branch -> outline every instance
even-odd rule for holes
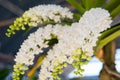
[[[13,13],[19,16],[23,14],[24,11],[16,5],[7,0],[0,0],[0,5],[5,8],[12,12]]]
[[[12,19],[3,20],[5,21],[0,21],[0,28],[11,24],[14,22],[15,18],[10,18]]]
[[[107,65],[104,64],[104,68],[108,74],[115,76],[119,78],[120,78],[120,73],[118,73],[109,69],[107,66]]]
[[[14,57],[11,55],[6,54],[2,53],[0,53],[0,62],[2,63],[6,63],[6,64],[10,63],[10,64],[14,61]]]

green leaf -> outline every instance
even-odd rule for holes
[[[114,11],[114,7],[115,8],[120,4],[120,0],[110,0],[110,1],[105,7],[105,9],[109,10],[111,12],[113,9]]]
[[[95,49],[95,56],[97,54],[100,49],[101,49],[110,42],[120,36],[120,30],[117,31],[113,33],[107,37],[100,41],[99,42],[96,48]]]
[[[81,15],[76,13],[74,13],[74,18],[78,20],[80,19]]]
[[[4,80],[5,78],[9,73],[9,69],[1,69],[0,72],[0,80]]]
[[[82,14],[86,11],[85,10],[77,0],[67,0],[70,4],[74,6],[76,9],[77,10]]]
[[[103,32],[102,33],[102,34],[99,38],[99,40],[101,40],[105,38],[113,33],[118,30],[120,30],[120,24],[119,26],[115,26]]]
[[[75,19],[80,20],[81,15],[76,13],[73,14],[75,15],[73,15]]]
[[[114,9],[111,13],[111,15],[113,18],[119,14],[120,14],[120,5]],[[120,0],[119,0],[119,1],[120,1]]]
[[[88,10],[92,8],[98,7],[102,7],[103,5],[106,1],[107,0],[82,0],[82,3],[86,10]]]

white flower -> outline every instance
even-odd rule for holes
[[[19,51],[16,56],[15,60],[16,64],[15,65],[19,64],[23,64],[23,66],[26,65],[24,66],[29,66],[33,64],[33,62],[35,55],[36,55],[43,52],[42,48],[44,48],[48,47],[47,43],[44,43],[44,39],[46,38],[49,39],[52,29],[52,27],[53,26],[49,25],[45,27],[41,27],[34,33],[30,34],[30,35],[27,40],[25,40],[22,44],[20,49],[19,50]]]
[[[82,51],[86,53],[86,56],[92,56],[94,51],[93,52],[93,47],[95,47],[99,36],[102,35],[99,33],[109,28],[112,21],[110,17],[110,14],[106,10],[99,8],[94,8],[89,11],[85,12],[85,13],[81,19],[80,19],[79,23],[73,23],[71,27],[67,26],[65,26],[55,25],[53,31],[54,34],[57,35],[58,39],[58,44],[55,45],[48,53],[47,57],[45,58],[41,67],[41,69],[39,77],[40,80],[48,80],[49,77],[52,80],[53,80],[52,74],[51,76],[50,74],[55,71],[54,70],[53,68],[59,64],[62,63],[66,62],[70,64],[74,61],[71,56],[74,54],[75,54],[75,50],[79,48],[83,50]],[[45,71],[44,73],[44,70],[47,70],[47,72]]]
[[[112,21],[110,15],[108,11],[100,8],[93,8],[90,10],[85,12],[84,14],[79,21],[79,25],[81,28],[80,30],[81,34],[84,34],[83,36],[85,37],[82,39],[86,39],[87,40],[83,40],[86,42],[82,45],[82,49],[86,51],[87,52],[92,52],[91,55],[93,54],[93,51],[91,51],[94,46],[96,46],[96,43],[98,39],[97,38],[101,35],[100,33],[105,30],[111,27],[110,26],[110,25]]]
[[[73,18],[73,14],[70,12],[68,8],[62,8],[61,6],[57,5],[53,4],[55,5],[42,5],[36,6],[32,8],[31,8],[23,14],[25,15],[25,16],[30,18],[31,20],[31,25],[33,26],[37,26],[35,25],[40,24],[44,22],[45,21],[50,21],[51,20],[57,23],[62,21],[60,20],[63,19],[67,18],[72,19]]]
[[[86,26],[90,26],[86,28],[93,30],[94,33],[94,31],[97,32],[101,32],[107,29],[108,28],[110,28],[110,25],[112,21],[110,15],[110,14],[107,10],[100,8],[93,8],[90,10],[85,12],[84,14],[79,21],[79,23],[82,27],[83,25]]]
[[[81,18],[78,23],[74,23],[70,26],[65,25],[65,26],[57,24],[55,25],[48,25],[44,27],[40,27],[35,33],[30,34],[30,35],[27,40],[24,41],[20,48],[18,53],[17,53],[15,61],[16,61],[16,64],[23,64],[27,66],[32,65],[35,55],[42,53],[42,48],[45,48],[49,46],[46,41],[45,43],[44,40],[45,39],[51,39],[51,34],[57,36],[58,42],[58,43],[53,46],[53,48],[48,51],[48,53],[47,57],[43,60],[43,65],[42,63],[41,70],[39,75],[39,79],[42,80],[53,80],[52,72],[54,72],[54,67],[60,64],[64,63],[73,64],[71,63],[75,60],[72,57],[72,55],[76,54],[75,50],[78,49],[82,49],[86,56],[92,56],[94,51],[93,52],[93,47],[95,47],[99,36],[100,36],[102,31],[107,30],[105,29],[110,28],[110,25],[112,21],[110,17],[109,18],[110,14],[106,10],[99,8],[94,8],[89,11],[86,11],[84,15]],[[53,21],[58,22],[60,21],[60,17],[65,18],[65,17],[72,18],[72,14],[69,12],[67,8],[61,8],[60,6],[52,5],[46,5],[48,6],[43,5],[42,6],[38,6],[30,9],[30,10],[25,13],[27,16],[31,17],[31,21],[33,18],[33,21],[36,20],[39,22],[39,19],[45,21],[50,19],[51,20],[55,20]],[[79,54],[81,54],[80,52]]]
[[[52,25],[48,25],[45,27],[41,27],[34,33],[30,34],[30,35],[27,40],[25,40],[22,44],[20,49],[19,50],[19,51],[16,56],[15,60],[16,64],[13,66],[17,66],[17,69],[21,67],[28,67],[29,66],[33,64],[33,59],[34,61],[35,55],[36,55],[43,52],[43,48],[49,47],[48,46],[48,44],[44,42],[44,39],[50,39],[50,35],[52,31],[53,27],[52,29]],[[20,71],[18,70],[17,72],[16,69],[14,69],[14,74],[15,72],[14,77],[18,77],[17,73],[18,71],[20,72],[26,70],[23,68],[24,69],[20,69]]]

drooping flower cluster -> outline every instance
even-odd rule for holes
[[[110,28],[110,25],[112,21],[110,17],[110,14],[106,10],[99,8],[94,8],[89,11],[85,12],[83,16],[81,18],[78,23],[74,23],[70,26],[64,25],[64,26],[59,24],[53,25],[48,25],[44,27],[40,27],[36,32],[31,34],[28,38],[29,39],[25,40],[21,47],[21,48],[17,54],[15,61],[16,61],[15,67],[14,70],[14,80],[18,77],[18,73],[21,72],[22,75],[23,73],[23,71],[27,69],[25,68],[33,64],[34,56],[36,54],[38,54],[42,52],[42,48],[45,48],[49,46],[48,44],[50,39],[52,39],[51,35],[54,35],[58,41],[58,43],[53,46],[53,48],[48,51],[47,56],[43,61],[43,63],[41,67],[41,70],[39,75],[39,79],[42,80],[53,80],[54,78],[60,80],[60,79],[57,74],[61,74],[63,72],[62,69],[63,68],[67,66],[69,64],[71,64],[77,69],[76,74],[80,74],[82,71],[80,62],[82,62],[82,59],[86,59],[93,55],[94,50],[93,49],[96,45],[98,38],[101,34],[100,33],[108,28]],[[35,9],[31,9],[29,14],[30,16],[35,14],[36,15],[36,13],[32,13],[32,11],[37,12],[36,10],[40,10],[37,6]],[[55,19],[59,22],[58,18],[56,16]],[[63,14],[66,15],[64,12],[63,10]],[[19,69],[20,71],[16,70]],[[56,11],[57,10],[53,11],[56,12]],[[28,12],[24,13],[27,14],[27,13]],[[40,17],[36,16],[37,17],[39,18]],[[53,14],[55,13],[50,13]],[[39,12],[38,14],[40,14]],[[22,69],[21,67],[22,65]],[[48,41],[45,41],[46,40]]]
[[[24,30],[27,28],[25,27],[26,25],[30,27],[34,27],[39,25],[50,24],[55,23],[59,23],[63,20],[67,19],[71,19],[73,18],[73,14],[70,12],[68,8],[64,8],[58,5],[38,5],[40,6],[36,6],[32,8],[31,8],[22,15],[22,17],[18,18],[15,20],[13,25],[11,25],[7,31],[6,35],[9,37],[13,34],[15,34],[15,31],[18,30]]]
[[[93,8],[89,11],[86,11],[79,21],[79,26],[81,26],[80,30],[79,30],[84,37],[82,38],[84,39],[80,39],[83,41],[82,50],[84,50],[84,51],[93,53],[93,52],[92,48],[94,47],[92,46],[96,46],[96,42],[98,39],[97,37],[101,35],[100,33],[105,30],[111,27],[110,26],[110,25],[112,22],[110,15],[108,11],[100,8]],[[91,52],[90,50],[91,50],[92,50]],[[91,48],[90,47],[91,45]]]
[[[31,22],[32,27],[33,26],[37,26],[37,24],[41,24],[46,21],[51,21],[51,20],[55,22],[55,23],[60,22],[61,22],[61,19],[69,18],[72,19],[73,18],[73,14],[70,12],[68,8],[62,8],[61,6],[55,5],[40,5],[33,8],[31,8],[23,14],[25,15],[23,16],[29,17]]]
[[[80,70],[79,66],[81,66],[80,63],[78,64],[80,56],[79,58],[75,55],[79,55],[84,54],[85,57],[83,58],[82,56],[81,58],[85,59],[90,56],[92,56],[94,51],[93,52],[93,47],[95,47],[99,36],[102,35],[99,33],[109,28],[112,21],[110,17],[110,14],[106,10],[99,8],[94,8],[89,11],[85,12],[85,13],[81,19],[80,19],[79,23],[75,23],[70,27],[64,27],[62,31],[59,32],[61,33],[57,35],[58,37],[59,43],[54,46],[53,49],[48,52],[48,56],[44,59],[43,64],[41,67],[40,75],[39,76],[40,80],[49,80],[47,79],[53,80],[53,78],[59,79],[61,78],[57,77],[62,71],[59,72],[59,70],[66,66],[66,64],[75,64],[74,67],[78,69],[78,71],[76,73],[80,73],[79,71]],[[56,67],[61,67],[59,68],[56,72]],[[77,48],[79,52],[76,53],[75,50],[77,50]],[[71,58],[74,57],[76,58]],[[63,65],[58,65],[61,64]],[[57,28],[56,26],[55,28]],[[53,32],[54,34],[54,31]]]
[[[40,28],[34,33],[30,34],[30,35],[27,40],[25,40],[21,46],[21,49],[20,47],[19,51],[16,56],[15,60],[16,64],[14,65],[14,69],[13,76],[14,80],[16,80],[21,74],[25,74],[23,73],[26,69],[27,71],[28,66],[32,65],[33,63],[33,62],[35,55],[36,55],[43,52],[43,48],[49,47],[48,46],[47,41],[45,44],[44,39],[50,39],[50,34],[52,30],[51,27],[42,27]]]

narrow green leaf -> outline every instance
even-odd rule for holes
[[[114,9],[111,13],[111,15],[113,18],[119,14],[120,14],[120,5]],[[119,1],[120,1],[120,0],[119,0]]]
[[[101,7],[105,4],[106,0],[96,0],[96,3],[94,0],[95,4],[94,2],[95,6],[93,7]]]
[[[101,40],[105,38],[111,34],[117,31],[118,30],[120,30],[120,24],[119,26],[115,26],[103,32],[102,33],[102,34],[99,38],[99,40]]]
[[[119,30],[115,32],[104,39],[100,41],[95,49],[95,56],[97,54],[99,50],[103,48],[104,46],[113,40],[120,36],[120,30]]]
[[[104,6],[102,5],[107,1],[105,0],[82,0],[82,3],[86,10],[88,10],[92,8]]]
[[[80,19],[81,15],[76,13],[74,13],[74,18],[78,20]]]
[[[81,0],[81,3],[84,8],[86,8],[85,4],[86,6],[86,0]]]
[[[77,10],[82,14],[86,11],[85,10],[81,5],[80,2],[79,4],[77,0],[67,0],[70,4],[74,6],[76,9]]]
[[[120,0],[110,0],[110,1],[105,7],[105,9],[109,10],[111,12],[113,9],[114,11],[114,7],[115,8],[120,4]]]

